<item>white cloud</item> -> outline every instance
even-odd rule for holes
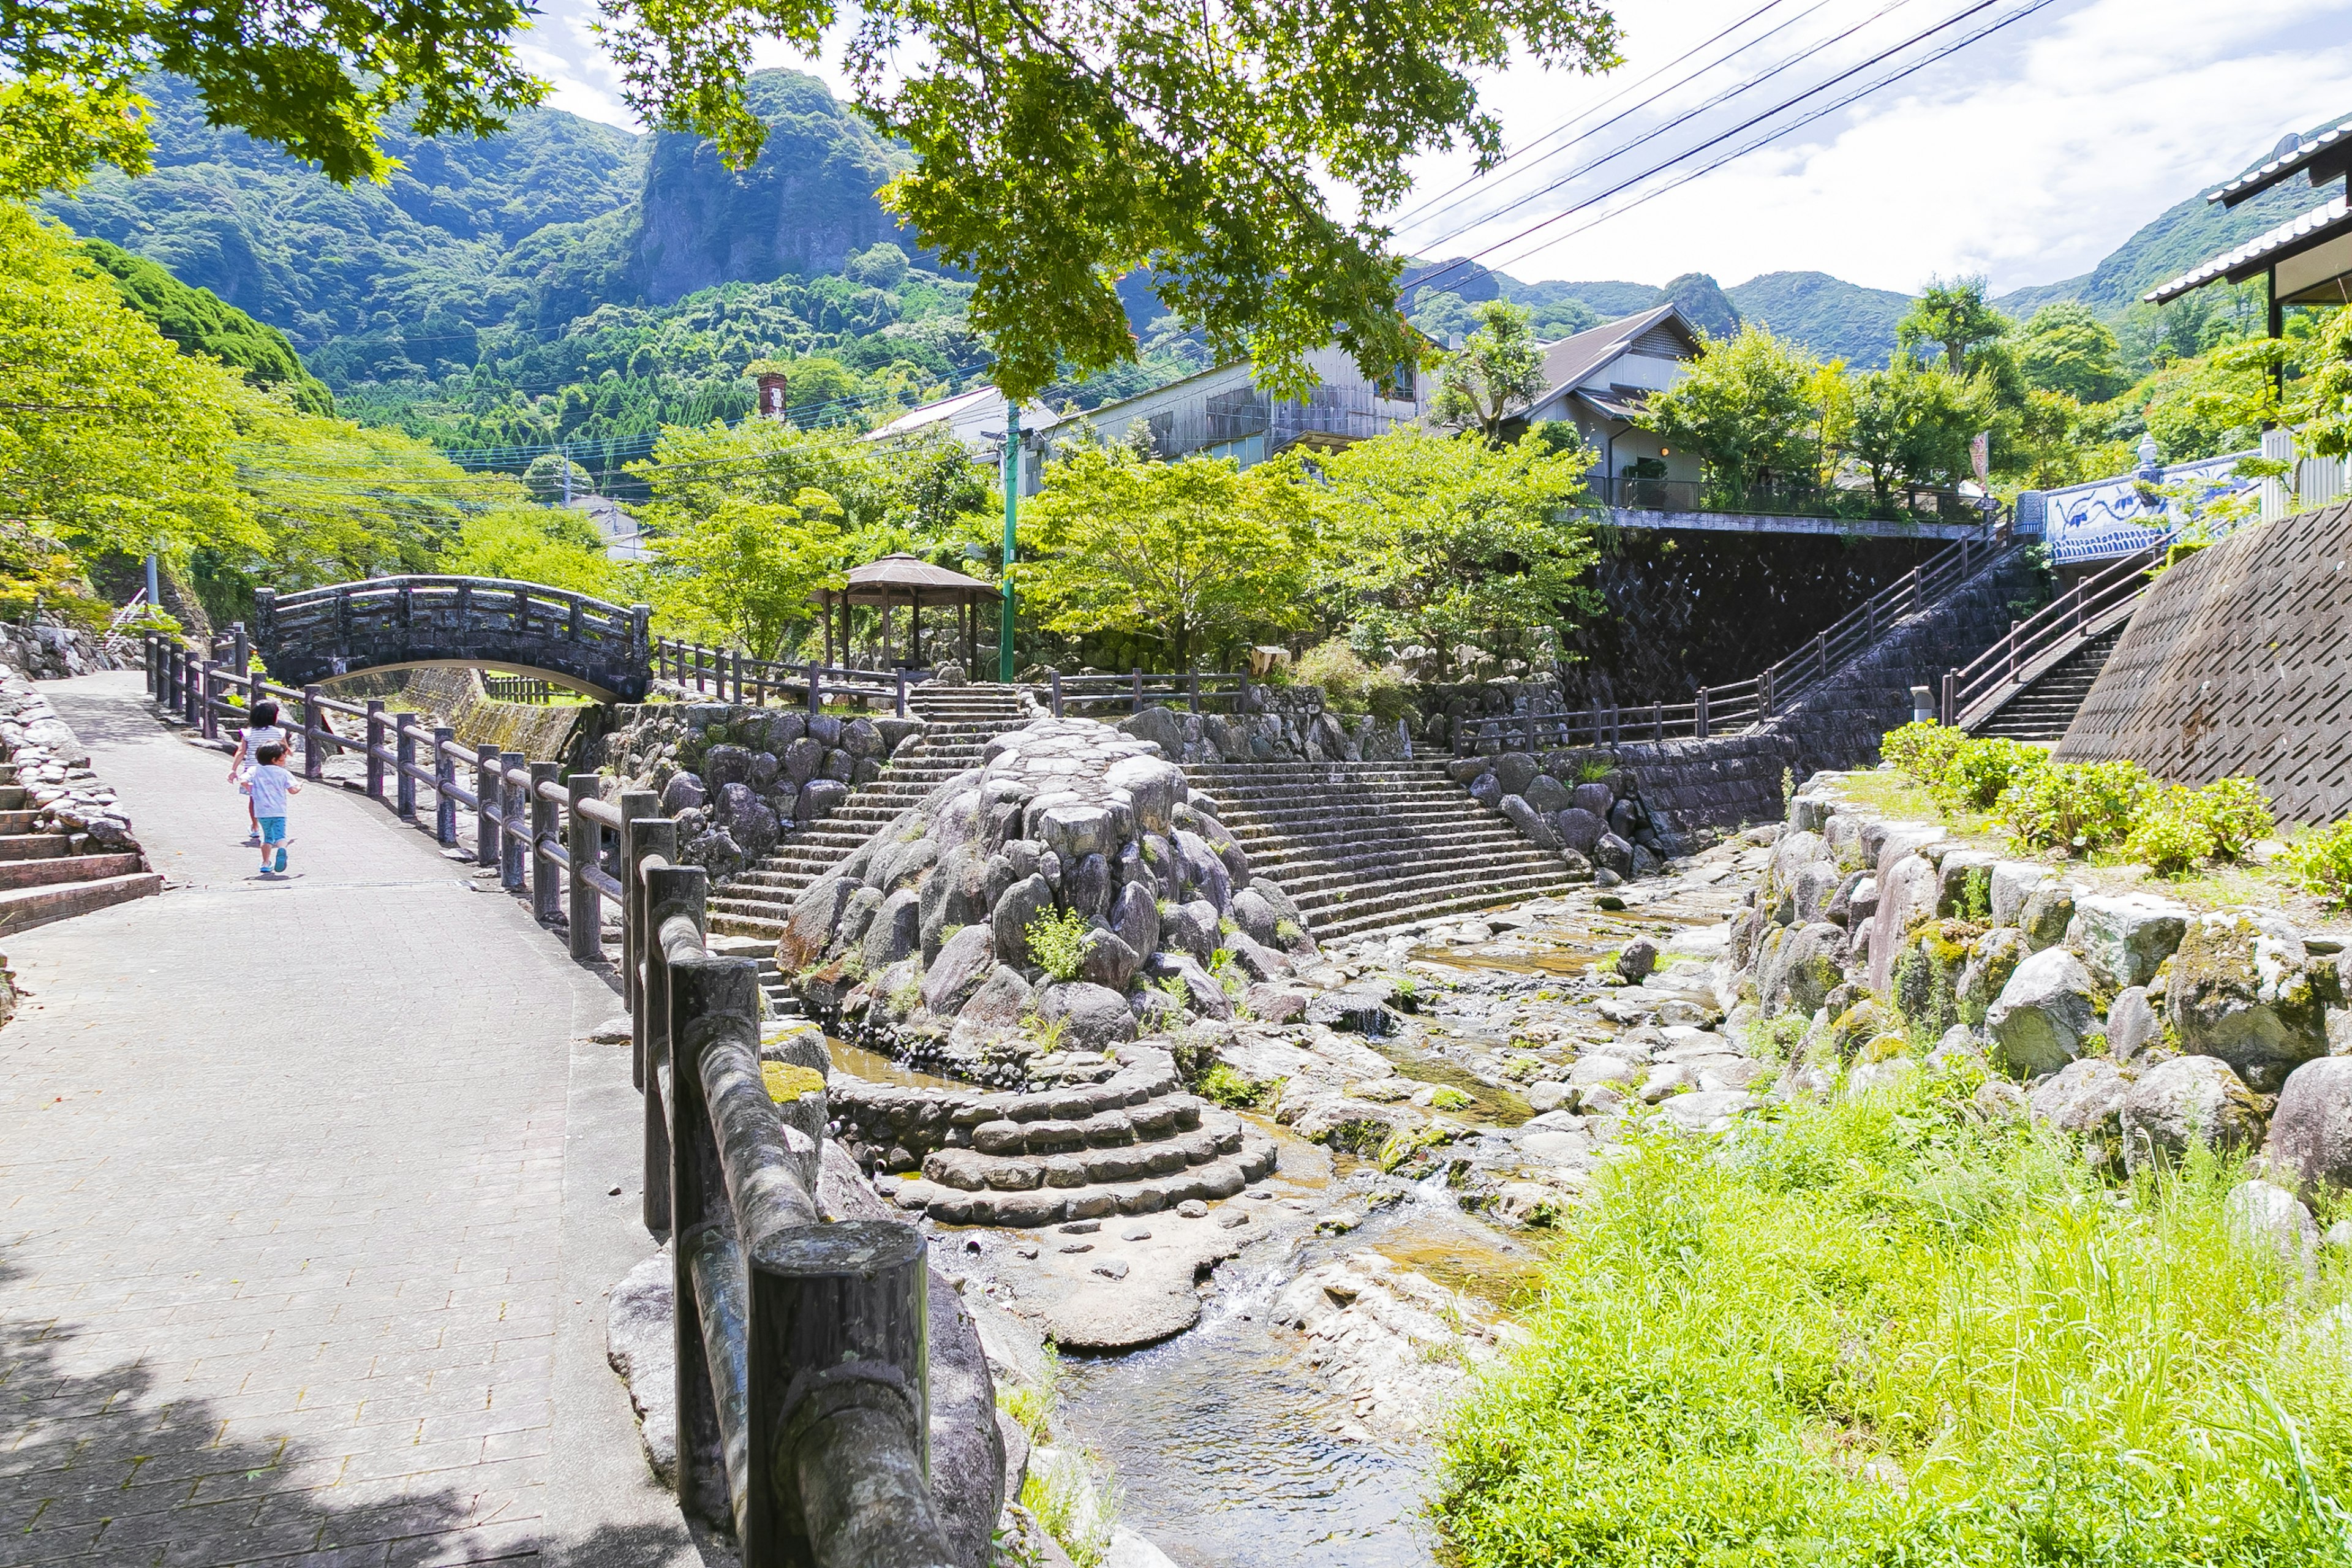
[[[2162,209],[2234,172],[2283,134],[2352,110],[2352,41],[2343,35],[2343,0],[2063,0],[1846,110],[1580,234],[1590,210],[1486,259],[1517,277],[1656,280],[1696,269],[1732,284],[1767,271],[1816,269],[1871,286],[1912,290],[1932,274],[1982,270],[2000,290],[2080,274]],[[1956,0],[1822,0],[1807,16],[1607,135],[1483,182],[1473,200],[1402,235],[1416,254],[1454,257],[1490,245],[1963,8]],[[1649,96],[1680,71],[1628,92],[1627,88],[1756,7],[1759,0],[1637,0],[1621,6],[1627,64],[1591,79],[1524,66],[1497,76],[1486,89],[1514,147],[1621,93],[1612,115]],[[587,29],[593,0],[549,0],[521,51],[531,67],[557,83],[556,107],[634,129],[614,71]],[[1803,58],[1785,74],[1664,136],[1647,137],[1662,121],[1794,53]],[[1558,193],[1511,205],[1620,141],[1641,138],[1638,147]],[[759,63],[806,69],[842,91],[838,27],[822,62],[764,48]],[[1462,158],[1424,159],[1418,185],[1424,202],[1464,176]],[[1783,0],[1736,37],[1749,39],[1815,2]],[[1809,47],[1884,8],[1888,12],[1835,47]],[[1489,211],[1496,216],[1453,238],[1445,233]]]

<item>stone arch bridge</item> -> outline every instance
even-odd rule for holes
[[[652,655],[646,605],[624,606],[539,584],[464,576],[404,575],[320,587],[284,595],[257,591],[253,640],[276,680],[299,686],[369,670],[471,667],[539,677],[603,701],[643,701],[651,680]]]

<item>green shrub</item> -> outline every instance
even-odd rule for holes
[[[2050,767],[2049,752],[2042,747],[2002,738],[1968,739],[1951,749],[1941,777],[1932,787],[1941,802],[1949,806],[1980,810],[1989,809],[2013,783]]]
[[[2332,904],[2341,907],[2352,907],[2352,819],[2336,824],[2324,833],[2307,834],[2288,845],[2279,862],[2294,880]]]
[[[2268,800],[2253,779],[2243,775],[2224,778],[2186,795],[2185,808],[2213,839],[2213,854],[2223,859],[2242,860],[2254,843],[2270,836],[2277,826]]]
[[[2061,847],[2079,856],[2107,847],[2125,840],[2158,786],[2136,762],[2112,761],[2088,763],[2054,763],[2019,777],[1995,803],[1995,812],[2021,842],[2032,847]]]
[[[1471,1107],[1475,1102],[1470,1095],[1460,1089],[1450,1086],[1441,1086],[1433,1092],[1431,1102],[1432,1108],[1440,1111],[1449,1112],[1461,1110]]]
[[[1213,950],[1208,972],[1229,999],[1238,1002],[1246,990],[1248,977],[1239,965],[1232,950],[1221,947]]]
[[[1286,1079],[1280,1079],[1265,1081],[1249,1079],[1224,1063],[1219,1061],[1208,1068],[1195,1087],[1196,1092],[1220,1105],[1237,1110],[1252,1108],[1278,1094]]]
[[[2212,834],[2178,800],[2166,800],[2143,813],[2126,839],[2123,851],[2127,858],[2147,866],[2151,871],[2163,876],[2180,876],[2213,856],[2216,847]],[[2179,792],[2184,800],[2188,792]]]
[[[1071,911],[1046,910],[1033,919],[1024,931],[1032,955],[1047,974],[1061,982],[1075,978],[1078,971],[1081,943],[1090,928],[1086,919]]]
[[[1613,763],[1606,759],[1588,758],[1578,765],[1578,782],[1581,784],[1601,783],[1612,777],[1616,771]]]
[[[1409,685],[1399,673],[1372,665],[1355,653],[1344,638],[1332,638],[1307,651],[1293,663],[1292,680],[1321,688],[1328,704],[1337,712],[1351,715],[1369,713],[1383,724],[1391,724],[1410,708]]]
[[[1180,1010],[1189,1012],[1192,1005],[1191,992],[1187,982],[1180,975],[1169,975],[1160,983],[1158,988],[1166,995],[1171,999]]]
[[[2352,1491],[2352,1363],[2334,1332],[2348,1277],[2332,1264],[2309,1283],[2268,1248],[2231,1245],[2223,1199],[2243,1173],[2199,1154],[2172,1175],[2146,1177],[2118,1203],[2069,1143],[2028,1125],[1971,1118],[1964,1083],[1924,1074],[1854,1103],[1799,1104],[1748,1125],[1736,1143],[1650,1138],[1593,1173],[1587,1204],[1567,1206],[1524,1347],[1452,1415],[1434,1510],[1448,1562],[1467,1568],[1794,1567],[2167,1568],[2342,1563]]]
[[[1296,922],[1286,919],[1279,919],[1275,928],[1275,934],[1277,943],[1286,949],[1297,941],[1303,933],[1300,928]]]
[[[1955,750],[1968,740],[1966,731],[1932,721],[1912,722],[1887,733],[1881,742],[1881,757],[1922,784],[1933,785],[1940,782]]]

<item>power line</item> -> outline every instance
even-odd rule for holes
[[[2054,0],[2031,0],[2015,11],[1846,96],[1814,110],[1742,147],[1732,150],[1706,164],[1595,217],[1563,235],[1546,240],[1545,245],[1584,232],[1706,174],[1779,138],[1838,110],[2046,7]],[[1570,216],[1592,203],[1584,203],[1546,218],[1506,240],[1482,249],[1477,255],[1485,256]],[[1509,264],[1545,247],[1539,245],[1497,265]]]
[[[1664,136],[1706,112],[1740,96],[1886,16],[1910,0],[1889,0],[1875,12],[1827,38],[1821,39],[1778,61],[1760,74],[1732,86],[1644,133],[1643,141]],[[1632,151],[1642,142],[1626,142],[1585,163],[1523,199],[1531,200],[1561,188]],[[1472,220],[1432,244],[1441,245],[1511,209],[1508,205]]]
[[[1545,142],[1598,114],[1601,110],[1757,19],[1785,0],[1768,0],[1766,4],[1709,38],[1596,104],[1507,153],[1493,167],[1469,174],[1453,185],[1421,200],[1389,221],[1400,231],[1456,204],[1446,199],[1490,182],[1496,171],[1528,154]],[[1601,133],[1655,103],[1666,94],[1729,61],[1728,54],[1646,98],[1544,154],[1545,159]],[[1822,8],[1830,0],[1816,0],[1816,4],[1738,48],[1748,49]]]
[[[1995,5],[2000,0],[1976,0],[1975,4],[1855,65],[1780,102],[1733,127],[1618,183],[1606,191],[1574,204],[1468,256],[1452,260],[1418,282],[1424,289],[1453,272],[1478,264],[1481,258],[1603,202],[1714,148],[1812,98],[1885,62],[1903,51]],[[1821,110],[1779,127],[1741,152],[1751,151],[1895,80],[2052,2],[2034,0],[2032,4],[2001,22],[1968,37]],[[1512,204],[1521,207],[1569,182],[1564,178]],[[1438,242],[1458,238],[1500,213],[1451,232]],[[1697,172],[1703,174],[1731,160],[1727,156]]]

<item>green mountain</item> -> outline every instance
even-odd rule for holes
[[[1723,338],[1737,334],[1741,324],[1741,313],[1711,275],[1701,273],[1686,273],[1671,279],[1657,291],[1661,300],[1676,304],[1685,320],[1712,338]]]
[[[2088,273],[2057,282],[2017,290],[1994,301],[2002,310],[2021,318],[2054,300],[2079,300],[2109,318],[2119,317],[2148,290],[2320,204],[2321,196],[2298,175],[2231,209],[2209,201],[2203,190],[2147,222]],[[2352,120],[2349,114],[2323,123],[2304,133],[2305,140]],[[2267,152],[2246,165],[2247,172],[2276,155]]]
[[[256,384],[282,388],[298,406],[317,414],[331,415],[335,411],[331,391],[308,371],[285,333],[222,301],[211,289],[188,287],[159,264],[134,256],[102,239],[85,239],[81,251],[109,277],[130,307],[147,316],[162,334],[184,350],[205,354],[245,371]]]
[[[1912,305],[1911,297],[1889,290],[1869,289],[1816,271],[1767,273],[1725,291],[1742,317],[1758,322],[1780,336],[1795,340],[1823,359],[1840,358],[1853,369],[1884,367],[1893,354],[1895,324]]]

